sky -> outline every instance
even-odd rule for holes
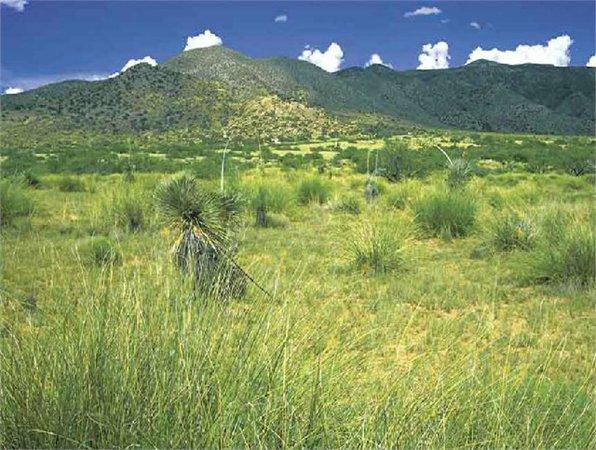
[[[297,2],[101,1],[68,1],[0,0],[0,90],[11,93],[66,79],[100,79],[113,76],[139,62],[158,64],[185,50],[213,45],[224,45],[252,57],[286,56],[311,62],[330,72],[353,66],[381,63],[398,70],[434,70],[461,66],[477,59],[488,59],[506,64],[541,63],[562,66],[575,66],[596,65],[595,48],[595,1],[498,1],[360,2]]]

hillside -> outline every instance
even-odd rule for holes
[[[59,131],[81,131],[128,134],[149,133],[168,133],[206,141],[219,141],[233,128],[238,138],[288,140],[362,133],[384,133],[412,128],[412,124],[435,127],[450,127],[468,130],[555,134],[594,134],[595,72],[594,68],[576,67],[565,68],[537,65],[507,66],[481,60],[463,67],[443,70],[398,72],[378,64],[365,68],[350,68],[334,73],[328,73],[308,62],[285,58],[253,59],[224,47],[212,47],[180,53],[158,67],[139,65],[114,78],[95,82],[71,81],[54,84],[21,94],[2,97],[3,145],[23,145],[29,137]],[[11,135],[13,130],[26,134],[19,139]]]

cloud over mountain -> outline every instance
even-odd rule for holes
[[[109,78],[115,77],[129,69],[134,66],[144,63],[154,67],[158,65],[156,60],[150,56],[146,56],[140,59],[129,59],[122,68],[119,72],[116,72],[110,75]]]
[[[187,37],[187,42],[184,51],[186,51],[198,48],[205,48],[213,46],[217,46],[222,45],[223,41],[220,37],[213,33],[207,28],[204,32],[199,34],[195,36],[191,36]]]
[[[480,59],[490,60],[498,63],[514,65],[529,63],[538,64],[545,64],[563,67],[569,66],[570,60],[569,50],[574,41],[567,35],[562,35],[548,41],[546,45],[530,45],[522,44],[517,46],[515,50],[500,50],[496,48],[488,50],[478,47],[471,52],[466,63],[467,64]]]
[[[449,68],[449,61],[450,59],[448,42],[440,41],[433,45],[432,43],[425,44],[422,48],[422,52],[418,58],[420,65],[416,68],[419,70],[444,69]]]
[[[24,90],[20,88],[16,87],[10,87],[5,90],[4,94],[12,95],[14,94],[18,94],[24,92]]]
[[[307,61],[319,67],[328,72],[335,72],[339,70],[342,62],[343,62],[343,51],[339,44],[332,42],[329,46],[326,51],[322,52],[318,49],[305,48],[298,57],[299,60]]]
[[[594,56],[591,56],[586,64],[586,66],[591,67],[596,67],[596,55],[592,55]]]
[[[365,64],[365,68],[366,67],[376,64],[384,65],[385,66],[390,68],[394,67],[392,65],[383,61],[379,54],[375,53],[373,53],[370,58],[368,62]]]

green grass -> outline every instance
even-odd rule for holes
[[[413,206],[416,222],[421,226],[422,230],[432,236],[443,237],[462,237],[468,235],[472,230],[475,224],[477,207],[474,200],[469,192],[451,191],[440,191],[430,194],[418,200]]]
[[[237,173],[225,198],[219,194],[217,177],[194,180],[175,189],[167,171],[135,171],[134,183],[123,182],[121,175],[68,175],[87,188],[80,192],[62,192],[54,175],[39,175],[42,188],[19,186],[18,192],[36,207],[36,214],[27,215],[26,226],[2,227],[2,298],[0,302],[0,448],[112,447],[212,448],[592,448],[595,440],[593,387],[594,241],[591,212],[594,188],[585,178],[562,172],[530,173],[517,166],[471,177],[464,189],[447,190],[443,162],[427,175],[384,184],[385,191],[376,202],[364,202],[365,177],[353,165],[337,166],[318,176],[315,167],[294,170],[271,164]],[[204,295],[188,272],[179,269],[173,257],[186,223],[229,243],[234,259],[270,297],[250,281],[239,298]],[[247,206],[261,185],[268,189],[267,208],[273,218],[283,217],[283,227],[254,227],[254,209],[226,203],[227,195],[242,195]],[[143,226],[130,233],[129,218],[121,222],[119,200],[128,199],[143,210]],[[461,135],[454,146],[492,138],[494,147],[511,144],[514,137]],[[529,220],[534,225],[531,246],[519,245],[517,219]],[[473,250],[489,241],[505,251],[491,251],[471,259]],[[434,142],[427,136],[402,138],[421,148]],[[156,217],[154,196],[159,191],[161,217]],[[112,251],[120,256],[105,264]],[[430,239],[449,235],[458,239]]]
[[[26,217],[32,214],[35,209],[34,203],[27,193],[23,184],[17,181],[9,180],[0,180],[0,224],[4,226],[13,224],[16,219],[20,217]]]

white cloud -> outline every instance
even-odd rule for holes
[[[431,43],[425,44],[422,48],[422,52],[418,58],[420,65],[416,68],[420,70],[443,69],[449,68],[449,59],[450,59],[448,42],[441,41],[433,45]]]
[[[446,18],[447,19],[442,19],[439,21],[443,24],[446,24],[450,22],[450,19]]]
[[[15,87],[10,87],[5,90],[4,94],[12,95],[15,94],[19,94],[25,91],[21,88]]]
[[[383,62],[383,61],[379,54],[375,53],[373,53],[370,58],[368,62],[365,64],[365,68],[375,64],[383,65],[390,68],[394,67],[391,64]]]
[[[592,55],[586,64],[586,66],[591,67],[596,67],[596,55],[593,56]]]
[[[311,50],[309,46],[306,47],[298,57],[299,60],[307,61],[319,67],[328,72],[334,72],[338,71],[343,61],[343,52],[340,46],[336,43],[332,42],[324,53],[317,49]]]
[[[570,36],[566,35],[562,35],[548,41],[546,45],[518,45],[515,50],[500,50],[496,48],[489,50],[484,50],[480,46],[471,52],[466,63],[467,64],[480,59],[490,60],[498,63],[514,65],[527,63],[540,64],[546,64],[564,67],[569,65],[570,61],[569,49],[573,42]]]
[[[24,11],[24,6],[28,4],[28,0],[0,0],[0,4],[7,5],[5,6],[10,7],[20,12]]]
[[[275,17],[274,22],[279,23],[283,23],[287,22],[288,18],[289,17],[285,14],[283,14]]]
[[[146,56],[140,59],[129,59],[122,68],[119,72],[116,72],[110,75],[108,78],[113,78],[124,72],[134,66],[141,64],[148,64],[153,67],[158,66],[157,61],[153,58],[149,56]]]
[[[442,13],[442,10],[436,7],[428,7],[424,6],[417,9],[413,11],[406,12],[404,15],[405,18],[409,18],[411,17],[418,16],[437,15]]]
[[[480,24],[478,22],[474,21],[471,21],[469,25],[474,28],[478,30],[480,30],[482,28]]]
[[[209,47],[222,45],[223,41],[220,37],[213,33],[208,29],[196,36],[191,36],[187,37],[187,42],[184,51],[200,48],[205,48]]]

